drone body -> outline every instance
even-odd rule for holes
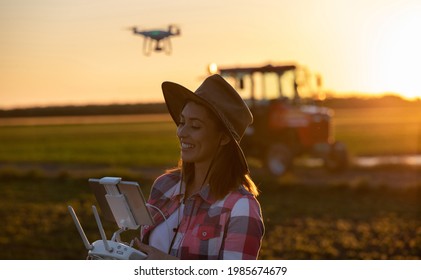
[[[143,49],[144,55],[150,55],[153,50],[157,52],[164,51],[168,55],[172,53],[172,48],[170,38],[172,36],[177,36],[181,34],[180,29],[173,25],[169,25],[167,30],[161,30],[157,29],[153,30],[140,30],[136,27],[132,27],[131,29],[135,35],[140,35],[144,37]]]

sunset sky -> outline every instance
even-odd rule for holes
[[[180,0],[174,1],[164,0],[146,1],[124,0],[0,0],[0,108],[77,104],[129,103],[162,101],[161,83],[166,80],[174,81],[194,90],[205,76],[207,65],[212,62],[225,66],[276,64],[286,62],[298,62],[322,74],[325,89],[342,95],[357,92],[376,94],[395,92],[409,98],[421,97],[421,1],[417,0],[287,0],[222,0],[202,1]],[[152,53],[149,57],[142,54],[143,37],[134,35],[125,28],[135,25],[145,29],[166,28],[168,24],[176,24],[181,28],[182,36],[172,37],[173,54],[169,56],[162,53]]]

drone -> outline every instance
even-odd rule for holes
[[[169,25],[167,30],[162,29],[144,30],[139,30],[136,26],[128,28],[134,33],[132,34],[144,36],[143,49],[144,54],[148,56],[150,55],[152,51],[160,52],[163,51],[168,55],[171,55],[172,49],[170,38],[172,36],[177,36],[181,34],[180,30],[177,26],[173,25]]]

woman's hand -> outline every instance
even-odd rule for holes
[[[137,238],[134,239],[136,245],[140,251],[141,251],[148,255],[146,259],[149,260],[176,260],[179,259],[175,257],[165,253],[159,250],[154,247],[147,245],[141,242],[139,242],[141,241]]]

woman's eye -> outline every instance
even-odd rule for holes
[[[187,124],[185,120],[180,120],[178,126],[179,127],[183,127],[187,125],[190,128],[194,130],[198,130],[201,129],[201,125],[199,124],[198,124],[191,122],[187,122]]]
[[[201,128],[200,124],[196,122],[192,122],[191,124],[190,122],[190,126],[191,128],[196,130]]]

